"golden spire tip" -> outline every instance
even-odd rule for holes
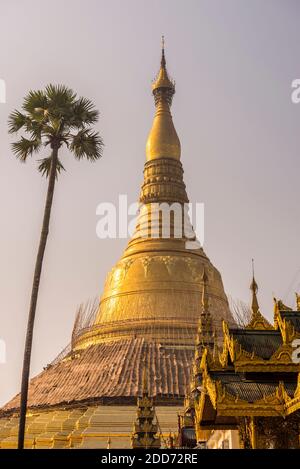
[[[162,57],[161,58],[161,67],[164,68],[165,68],[166,64],[165,55],[165,40],[164,35],[162,35],[161,40]]]

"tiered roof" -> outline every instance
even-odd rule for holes
[[[300,345],[295,339],[300,339],[300,307],[297,295],[297,311],[287,307],[280,301],[275,300],[274,317],[274,326],[270,324],[260,313],[256,296],[257,290],[257,285],[253,283],[251,288],[253,293],[252,316],[250,323],[244,329],[230,328],[224,321],[223,326],[223,348],[216,358],[207,346],[202,355],[201,361],[194,369],[194,378],[192,382],[192,389],[196,397],[195,402],[195,410],[198,423],[201,429],[236,428],[238,417],[255,416],[286,417],[300,409],[300,366],[295,347]]]

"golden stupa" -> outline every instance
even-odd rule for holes
[[[215,317],[217,330],[221,324],[222,318],[231,319],[220,273],[211,263],[202,249],[196,243],[192,243],[192,249],[188,249],[190,238],[174,236],[174,224],[171,213],[170,237],[162,237],[162,220],[151,220],[151,212],[153,205],[166,203],[170,206],[177,204],[182,207],[189,202],[183,178],[183,168],[180,160],[181,152],[180,142],[174,126],[170,109],[176,87],[167,74],[164,48],[162,48],[161,66],[157,77],[152,86],[156,109],[153,124],[148,137],[146,147],[146,161],[144,169],[144,181],[141,188],[140,201],[142,207],[135,232],[120,260],[108,275],[94,325],[89,331],[78,338],[76,347],[85,347],[91,343],[113,340],[126,337],[140,336],[158,341],[162,344],[174,345],[175,336],[177,345],[194,346],[195,328],[201,312],[202,277],[204,270],[208,276],[210,305]]]
[[[130,447],[130,438],[135,411],[136,397],[142,395],[142,367],[146,361],[150,396],[155,399],[157,417],[163,432],[177,431],[177,412],[181,407],[189,382],[189,369],[193,359],[197,324],[200,317],[203,286],[205,277],[214,330],[221,335],[221,323],[224,318],[229,324],[233,322],[220,274],[197,243],[192,230],[187,237],[184,228],[189,216],[183,209],[180,226],[183,235],[178,236],[178,219],[170,212],[170,236],[164,236],[164,221],[161,215],[154,217],[153,206],[164,204],[168,207],[175,205],[182,208],[188,201],[183,175],[180,142],[174,126],[170,110],[175,87],[167,72],[163,45],[160,69],[152,88],[156,110],[152,127],[146,145],[146,160],[140,198],[140,211],[135,232],[120,260],[108,275],[99,305],[89,322],[83,324],[77,317],[70,347],[41,373],[31,380],[29,391],[29,411],[26,423],[26,445],[43,448],[56,447],[106,447],[108,439],[112,447]],[[19,396],[15,396],[1,411],[0,428],[0,448],[7,448],[16,446],[18,418]]]

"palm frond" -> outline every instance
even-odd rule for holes
[[[52,159],[52,156],[38,160],[39,165],[38,166],[39,173],[40,171],[43,177],[44,176],[48,177],[50,172]],[[61,171],[65,171],[65,169],[60,160],[58,158],[56,166],[56,179],[61,172]]]
[[[57,114],[66,111],[68,112],[75,101],[76,95],[73,90],[63,85],[53,85],[51,84],[46,87],[45,91],[48,101],[48,105],[49,113],[52,113],[57,116]]]
[[[19,131],[22,127],[26,126],[27,120],[28,119],[26,115],[16,110],[10,114],[8,119],[9,133],[15,133]]]
[[[69,148],[74,154],[77,159],[87,158],[88,160],[95,161],[101,157],[103,152],[103,141],[98,132],[93,132],[88,129],[84,129],[79,131],[76,135],[72,136],[72,140]]]
[[[30,156],[35,152],[36,152],[40,149],[41,145],[41,140],[39,139],[27,139],[23,137],[18,141],[13,143],[12,146],[13,153],[23,162],[25,162],[28,156]]]
[[[41,113],[41,110],[46,110],[48,106],[48,102],[47,97],[43,91],[42,90],[38,90],[36,91],[30,91],[26,97],[24,99],[23,106],[22,106],[24,111],[31,115],[39,116],[43,116],[43,113]]]
[[[69,123],[71,127],[83,128],[86,125],[90,125],[95,124],[98,120],[99,116],[99,112],[95,108],[93,103],[88,99],[81,97],[73,104],[72,113],[70,117]]]
[[[30,133],[32,139],[39,139],[41,140],[44,132],[45,124],[41,123],[43,122],[38,122],[29,118],[27,118],[25,126],[26,132]]]
[[[14,111],[9,117],[9,132],[14,133],[23,128],[29,138],[23,137],[12,145],[13,151],[21,161],[26,161],[28,156],[39,150],[41,145],[59,148],[64,143],[77,159],[86,158],[92,161],[99,159],[102,155],[104,143],[98,132],[93,132],[90,127],[97,122],[99,114],[91,100],[76,95],[72,89],[62,85],[49,84],[44,90],[30,91],[25,98],[23,104],[24,112]],[[50,159],[44,159],[39,162],[39,168],[42,173],[47,175],[47,165]],[[61,163],[57,166],[62,169]],[[77,134],[73,135],[74,130]]]

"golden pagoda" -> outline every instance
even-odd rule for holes
[[[149,391],[154,400],[163,432],[177,431],[177,413],[181,408],[190,377],[190,367],[194,354],[194,340],[202,307],[201,301],[204,285],[203,274],[205,270],[205,293],[210,305],[211,320],[217,335],[221,336],[223,320],[233,324],[220,273],[213,265],[198,243],[191,227],[189,234],[185,234],[185,226],[190,224],[185,208],[188,199],[184,182],[180,142],[174,126],[170,109],[176,86],[167,73],[164,45],[163,43],[160,70],[151,87],[155,104],[155,115],[146,146],[146,159],[140,197],[140,210],[135,232],[120,260],[108,274],[99,305],[89,314],[78,313],[75,323],[70,346],[30,382],[25,443],[26,447],[31,447],[34,438],[37,448],[67,448],[106,447],[109,438],[111,448],[130,447],[131,424],[134,416],[136,399],[142,391],[142,363],[146,362],[149,375]],[[18,422],[19,396],[15,396],[1,411],[0,428],[0,448],[15,447]],[[152,208],[161,204],[170,209],[175,206],[182,208],[183,215],[179,227],[174,214],[170,210],[169,236],[164,235],[165,224],[161,214],[155,219]]]

